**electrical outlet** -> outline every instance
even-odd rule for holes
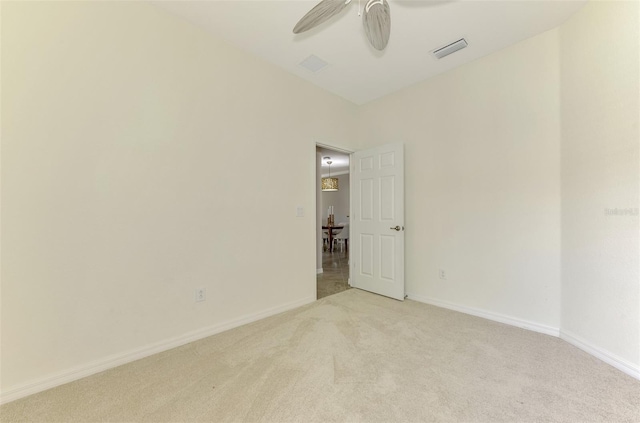
[[[204,288],[199,288],[195,290],[195,301],[197,302],[201,302],[206,300],[206,289]]]
[[[444,280],[448,279],[446,277],[446,273],[444,269],[439,269],[439,278],[443,280]]]

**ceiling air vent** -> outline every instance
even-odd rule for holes
[[[468,46],[468,44],[464,38],[461,39],[450,44],[435,50],[431,53],[438,59],[442,59],[442,58],[451,54]]]
[[[315,73],[326,67],[328,63],[322,59],[312,54],[301,62],[298,64],[302,67],[310,71]]]

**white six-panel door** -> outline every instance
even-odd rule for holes
[[[391,144],[353,153],[351,159],[351,230],[350,237],[351,251],[350,258],[352,286],[403,301],[405,295],[404,286],[404,161],[402,144]]]

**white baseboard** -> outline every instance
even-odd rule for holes
[[[317,274],[322,274],[323,272],[323,268],[318,268],[317,270]]]
[[[517,327],[557,337],[559,336],[560,332],[559,328],[552,327],[518,318],[497,313],[456,304],[416,294],[407,293],[408,298],[413,300],[440,307],[483,318]]]
[[[271,308],[207,327],[189,332],[179,336],[125,352],[113,355],[47,376],[38,380],[33,381],[11,388],[0,393],[0,404],[2,404],[95,374],[136,360],[174,348],[206,337],[292,309],[308,304],[316,300],[313,296]]]
[[[595,357],[612,366],[626,374],[636,379],[640,380],[640,366],[619,357],[612,353],[594,345],[574,334],[561,329],[560,338],[569,343]]]
[[[640,380],[640,366],[619,357],[612,353],[594,345],[576,335],[564,330],[496,313],[455,304],[432,298],[415,294],[408,294],[408,298],[417,301],[436,306],[480,317],[545,334],[558,337],[593,356],[634,378]]]

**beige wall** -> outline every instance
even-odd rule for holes
[[[360,108],[360,137],[370,145],[397,142],[405,143],[406,169],[406,290],[410,297],[473,309],[532,323],[540,330],[558,331],[560,320],[560,185],[559,58],[557,31],[553,30]],[[446,270],[447,280],[439,280],[438,269]]]
[[[2,2],[2,395],[32,383],[125,356],[187,334],[202,334],[212,328],[315,300],[315,191],[315,142],[349,147],[356,136],[348,131],[356,107],[200,31],[196,27],[142,2]],[[194,289],[207,288],[207,301],[194,304]],[[297,205],[305,207],[305,218],[296,218]]]
[[[617,357],[621,363],[634,367],[640,377],[640,305],[639,238],[640,142],[639,118],[640,114],[640,13],[639,2],[592,2],[565,24],[560,30],[561,52],[562,147],[562,335],[574,342],[590,344]],[[612,214],[615,209],[628,214]]]

